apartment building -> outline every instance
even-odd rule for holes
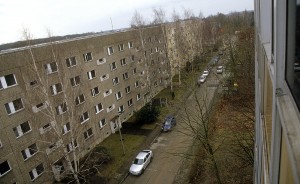
[[[255,75],[256,85],[256,122],[255,155],[254,180],[257,184],[269,183],[274,184],[280,183],[281,184],[300,183],[300,116],[299,112],[300,108],[300,28],[300,0],[277,1],[255,0],[256,58],[255,63],[256,71]]]
[[[0,52],[0,170],[0,183],[46,183],[61,179],[68,168],[66,159],[73,160],[73,156],[82,157],[96,145],[118,130],[121,125],[147,102],[168,85],[169,75],[169,62],[166,56],[166,47],[161,26],[156,26],[138,29],[127,29],[102,33],[78,38],[8,50]]]

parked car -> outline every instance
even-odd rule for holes
[[[161,129],[163,131],[161,132],[166,132],[171,130],[176,124],[176,120],[174,116],[170,115],[166,117]]]
[[[217,74],[219,74],[223,73],[223,66],[218,66],[217,69],[216,73],[217,71]]]
[[[202,75],[198,78],[197,84],[198,83],[199,86],[200,84],[205,82],[206,78],[206,76]]]
[[[133,161],[131,166],[129,170],[130,174],[135,175],[141,175],[144,171],[151,161],[153,157],[153,152],[150,150],[143,150],[137,155],[134,161]]]
[[[202,75],[206,77],[209,75],[209,70],[204,70]]]

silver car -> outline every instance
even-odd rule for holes
[[[223,66],[218,66],[216,72],[217,70],[217,74],[221,74],[223,71]]]
[[[138,175],[142,174],[151,161],[153,157],[153,152],[150,150],[143,150],[137,155],[131,166],[129,170],[130,174],[134,175]]]

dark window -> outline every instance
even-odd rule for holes
[[[76,63],[76,58],[75,57],[71,57],[66,59],[66,63],[67,67],[71,67],[76,66],[77,62]]]
[[[0,166],[0,176],[4,175],[6,173],[11,170],[10,166],[8,162],[9,161],[5,161],[1,163]]]
[[[293,96],[298,107],[299,110],[300,108],[300,2],[296,0],[289,0],[288,3],[288,18],[287,23],[288,21],[287,38],[287,49],[286,54],[287,52],[286,67],[286,79],[289,87]]]
[[[14,85],[16,85],[16,80],[14,74],[10,74],[5,76],[0,77],[0,89],[3,89],[4,87],[4,89]]]
[[[71,83],[71,84],[73,87],[79,85],[80,83],[80,76],[76,76],[76,77],[70,79]]]
[[[91,52],[87,52],[89,53],[83,54],[84,61],[91,61],[92,59],[92,53]]]

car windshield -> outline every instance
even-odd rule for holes
[[[144,164],[143,163],[143,159],[135,159],[133,164],[140,165]]]
[[[205,79],[205,76],[200,76],[200,79]]]
[[[165,125],[170,125],[171,123],[171,118],[170,118],[165,121]]]
[[[222,69],[222,66],[218,66],[218,69]]]
[[[204,71],[203,74],[208,74],[208,71]]]

